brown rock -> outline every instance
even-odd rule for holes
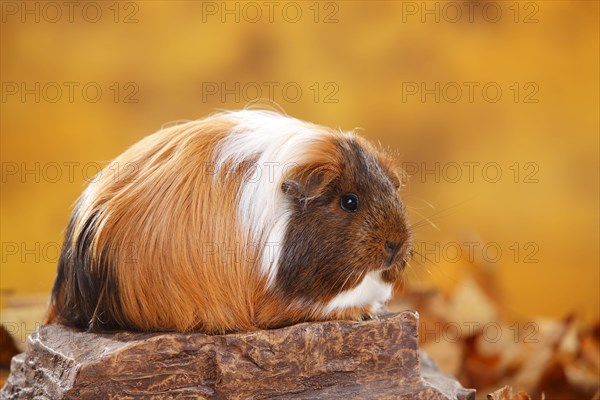
[[[0,394],[7,399],[41,398],[46,399],[130,399],[137,398],[160,399],[191,398],[222,399],[397,399],[401,398],[438,399],[475,399],[475,390],[463,389],[458,382],[439,373],[428,357],[417,350],[418,314],[408,311],[365,322],[338,321],[300,324],[280,329],[215,336],[201,334],[155,333],[88,333],[57,325],[43,326],[30,338],[27,351],[13,358],[10,377]]]

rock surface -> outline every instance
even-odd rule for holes
[[[220,399],[407,399],[475,399],[475,390],[464,389],[454,380],[440,373],[426,355],[420,354],[417,348],[418,313],[408,311],[365,322],[338,321],[299,324],[281,329],[224,335],[161,333],[88,333],[58,325],[43,326],[29,340],[27,351],[13,358],[10,375],[0,397],[11,399],[132,399],[136,398],[159,399],[193,398]]]

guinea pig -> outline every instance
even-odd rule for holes
[[[359,320],[376,314],[390,297],[411,252],[411,231],[400,195],[402,176],[392,158],[355,133],[331,129],[265,110],[242,110],[214,114],[203,119],[168,127],[142,139],[111,162],[85,189],[75,204],[66,232],[45,322],[69,325],[93,331],[116,330],[199,332],[214,334],[280,327],[304,321]]]

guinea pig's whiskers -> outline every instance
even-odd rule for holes
[[[419,274],[418,269],[408,262],[406,264],[408,267],[406,275],[412,274],[412,276],[418,279],[419,278]],[[408,281],[408,280],[403,273],[402,278],[404,281]]]
[[[441,231],[441,229],[436,225],[427,217],[419,212],[413,210],[414,213],[422,217],[422,220],[412,225],[413,228],[418,227],[423,223],[425,222],[429,223],[432,227],[439,231]]]
[[[432,278],[434,278],[434,276],[433,272],[432,272],[430,267],[420,263],[418,261],[414,261],[420,264],[421,269],[420,270],[424,271]]]
[[[458,279],[449,275],[443,267],[438,263],[430,259],[424,255],[415,250],[414,249],[414,254],[418,255],[424,259],[428,263],[432,266],[437,268],[436,270],[440,272],[444,278],[454,283],[459,283]],[[415,258],[411,258],[411,262],[412,261],[418,264],[420,268],[419,270],[423,270],[427,272],[431,277],[435,277],[432,271],[427,264],[426,265]]]
[[[414,249],[413,250],[413,257],[411,257],[411,261],[413,261],[418,264],[420,268],[419,271],[423,270],[429,274],[432,278],[434,276],[429,267],[418,260],[414,258],[414,255],[417,255],[421,257],[427,261],[427,262],[436,266],[439,266],[436,262],[430,259],[426,256]]]
[[[431,209],[435,210],[436,207],[431,203],[421,198],[415,198],[420,201],[421,201],[426,205],[423,207],[410,206],[406,205],[407,210],[408,209],[419,209],[417,210],[426,209]]]
[[[409,263],[411,262],[406,261],[405,264],[406,268],[407,267],[405,271],[408,273],[408,271],[415,273],[413,272],[415,272],[414,267]],[[404,274],[403,273],[402,278],[404,278]]]
[[[411,257],[411,260],[418,262],[418,260],[414,259],[414,255],[417,255],[424,259],[428,262],[433,263],[431,264],[436,264],[436,262],[435,262],[430,259],[425,255],[414,249],[413,250],[413,257]],[[430,243],[428,242],[422,242],[425,243]]]
[[[436,222],[443,218],[449,217],[455,213],[455,209],[465,204],[468,200],[464,201],[440,210],[428,216],[425,216],[417,211],[416,211],[411,207],[407,207],[409,212],[413,212],[423,218],[411,224],[412,228],[417,228],[424,225],[428,223],[432,225],[435,229],[440,230],[432,221],[435,220]],[[433,210],[436,208],[432,206]]]

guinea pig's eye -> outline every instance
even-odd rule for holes
[[[359,203],[357,195],[353,193],[349,193],[342,195],[342,196],[340,200],[340,205],[343,210],[350,212],[354,212],[358,210]]]

